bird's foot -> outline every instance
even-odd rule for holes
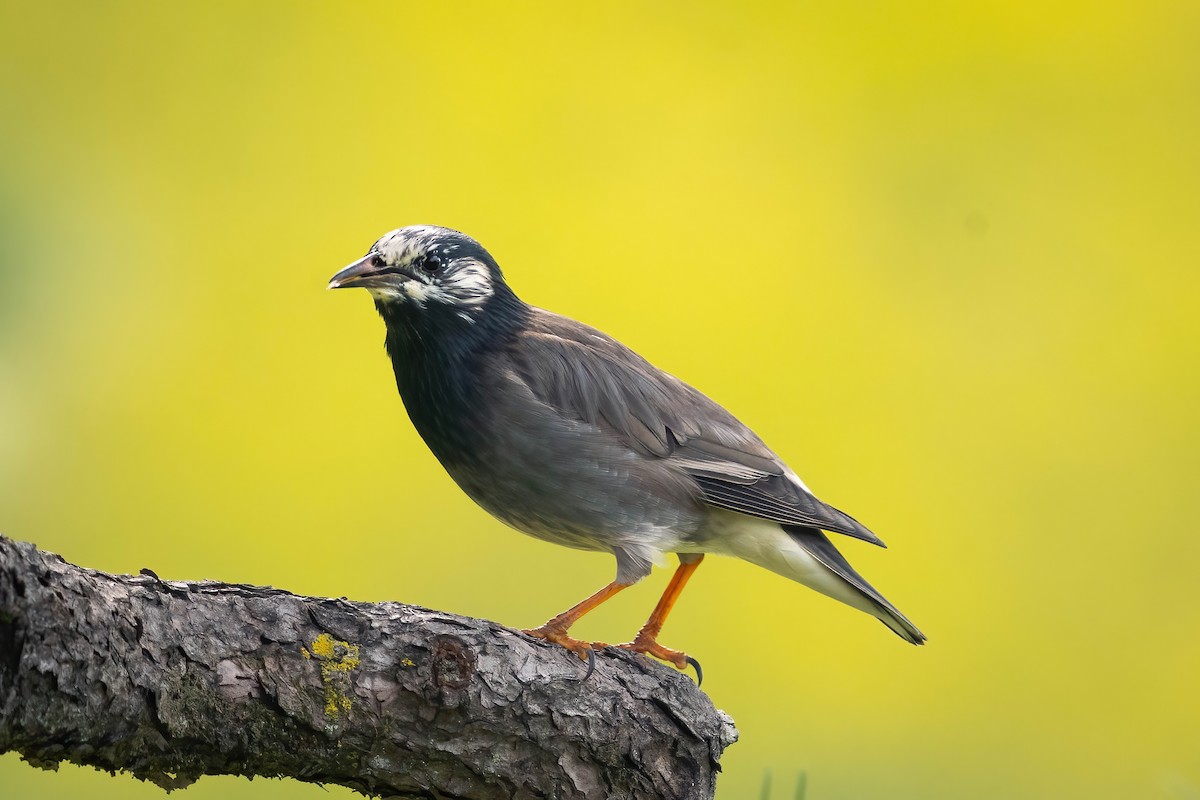
[[[632,642],[616,645],[619,648],[652,656],[671,664],[681,670],[685,670],[690,665],[695,669],[697,676],[697,685],[699,686],[703,678],[703,673],[698,661],[681,651],[670,649],[660,644],[651,636],[640,633]]]
[[[590,663],[594,661],[594,652],[591,644],[569,636],[565,629],[547,623],[539,628],[522,630],[523,633],[532,637],[553,643],[561,646],[573,653],[583,661]]]

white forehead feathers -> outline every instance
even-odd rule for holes
[[[409,226],[391,231],[378,239],[372,249],[380,255],[388,266],[405,266],[412,262],[415,257],[425,252],[438,243],[439,236],[445,231],[434,226]]]

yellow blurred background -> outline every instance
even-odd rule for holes
[[[927,648],[911,648],[871,619],[743,562],[706,560],[662,636],[704,663],[707,692],[737,720],[743,739],[727,752],[718,798],[792,798],[802,772],[811,798],[1200,798],[1200,605],[1195,598],[1200,458],[1200,7],[1197,3],[929,3],[649,4],[2,3],[0,36],[0,530],[93,568],[274,585],[305,593],[414,603],[533,626],[612,579],[613,559],[549,546],[512,532],[469,503],[407,423],[382,346],[383,329],[365,292],[326,293],[325,281],[387,229],[418,222],[458,227],[490,248],[523,298],[598,326],[729,407],[780,452],[821,497],[866,521],[892,549],[838,540],[853,563],[931,637]],[[34,770],[12,753],[0,759],[2,797],[158,798],[159,789],[88,769]],[[662,570],[580,624],[583,636],[618,641],[635,633],[667,580]],[[348,789],[207,777],[186,792],[188,800],[351,797]]]

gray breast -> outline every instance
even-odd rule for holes
[[[524,382],[511,370],[500,365],[487,381],[488,389],[470,453],[445,466],[453,478],[472,499],[506,524],[535,537],[579,549],[613,552],[618,558],[619,578],[634,580],[648,574],[651,562],[699,530],[708,514],[693,481],[663,460],[635,452],[607,430],[561,414],[535,397]]]

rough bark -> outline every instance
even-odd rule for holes
[[[207,774],[287,776],[310,782],[345,785],[366,794],[415,798],[711,798],[722,750],[737,738],[733,724],[686,676],[639,656],[606,650],[598,655],[596,671],[584,682],[585,665],[564,651],[494,623],[397,603],[372,604],[294,595],[277,589],[212,582],[161,581],[152,574],[118,576],[72,566],[58,557],[0,536],[0,753],[15,750],[35,766],[54,768],[61,760],[129,773],[168,789],[182,787]]]

